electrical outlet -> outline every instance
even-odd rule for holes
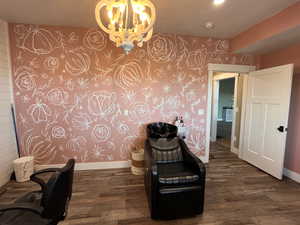
[[[204,110],[203,109],[199,109],[198,111],[198,115],[204,115]]]

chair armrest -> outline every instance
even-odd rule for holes
[[[36,214],[41,215],[43,210],[44,209],[40,206],[35,204],[29,203],[12,203],[14,204],[4,205],[0,205],[0,213],[2,212],[14,210],[21,210],[30,211]]]
[[[144,179],[145,183],[144,183],[151,212],[151,215],[154,215],[156,211],[155,210],[157,207],[157,193],[159,189],[158,174],[158,168],[156,162],[152,156],[152,149],[148,140],[147,141],[146,139],[144,148],[145,152],[144,154],[145,160],[145,175]]]
[[[156,203],[156,194],[155,194],[158,190],[159,186],[158,177],[158,168],[155,160],[153,159],[152,154],[152,149],[148,140],[146,140],[145,143],[145,154],[144,152],[145,160],[145,186],[147,190],[148,188],[148,198],[152,200],[150,201],[154,206]]]
[[[152,175],[155,176],[157,175],[157,165],[155,161],[152,156],[152,152],[151,147],[148,140],[146,140],[145,143],[145,149],[144,147],[145,151],[144,155],[145,157],[145,168],[146,170],[150,170]]]
[[[31,176],[34,176],[46,173],[53,172],[57,172],[61,171],[61,168],[49,168],[45,169],[39,170],[32,174]]]
[[[42,190],[44,191],[46,187],[46,184],[42,179],[37,177],[38,175],[51,172],[57,172],[61,170],[60,168],[48,168],[46,169],[45,169],[37,171],[30,176],[30,180],[40,185]]]
[[[182,149],[183,159],[184,157],[184,162],[186,163],[198,172],[201,178],[205,180],[206,170],[205,165],[195,154],[191,152],[184,141],[180,139],[180,144]]]

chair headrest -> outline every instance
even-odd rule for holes
[[[176,137],[171,139],[163,138],[158,138],[160,139],[153,138],[149,138],[149,142],[151,147],[155,148],[155,149],[163,151],[164,150],[170,150],[175,149],[179,147],[180,147],[179,140],[179,139],[180,138]]]
[[[177,136],[177,134],[178,128],[175,126],[171,124],[160,122],[155,122],[157,123],[152,123],[147,125],[147,136],[151,138],[173,138]]]

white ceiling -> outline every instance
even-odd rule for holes
[[[223,38],[229,38],[234,36],[266,18],[271,16],[299,0],[226,0],[225,4],[218,6],[214,6],[211,0],[151,0],[156,5],[158,17],[155,27],[155,32],[168,33],[172,33]],[[96,26],[94,15],[94,8],[98,0],[0,0],[0,18],[12,22],[38,24],[89,27]],[[211,21],[215,23],[216,27],[212,30],[207,30],[204,25],[206,21]]]

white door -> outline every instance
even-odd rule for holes
[[[293,71],[293,64],[252,72],[248,76],[247,94],[246,103],[244,137],[242,146],[243,150],[243,159],[273,176],[279,179],[282,179],[284,157],[287,131],[291,90]]]

